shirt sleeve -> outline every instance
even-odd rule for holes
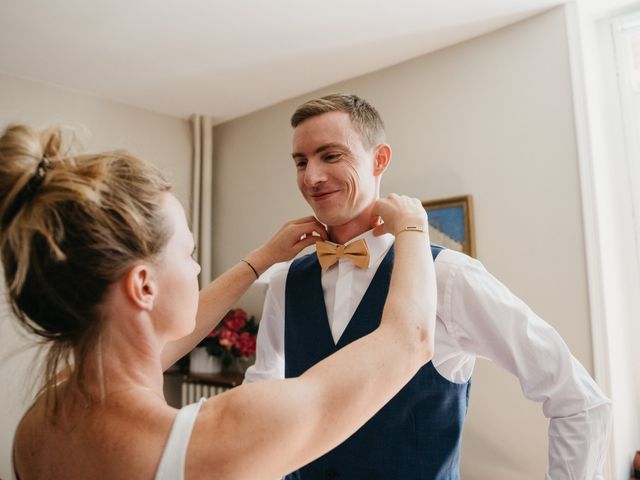
[[[577,359],[572,355],[564,341],[556,331],[533,312],[529,307],[489,273],[478,261],[462,255],[456,255],[446,260],[447,275],[444,284],[444,311],[441,317],[447,329],[456,339],[464,351],[490,360],[517,376],[525,397],[542,404],[544,414],[549,420],[549,464],[546,479],[604,479],[603,471],[610,426],[610,402]]]
[[[260,380],[284,378],[284,300],[286,280],[289,268],[285,268],[275,272],[270,282],[266,295],[257,337],[256,352],[256,363],[247,369],[243,383],[252,383]]]

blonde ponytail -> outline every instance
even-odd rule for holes
[[[100,331],[100,305],[107,288],[123,275],[134,261],[155,256],[166,244],[171,233],[160,208],[159,195],[171,187],[155,167],[125,152],[117,151],[91,155],[74,153],[78,143],[69,129],[54,127],[39,132],[26,125],[15,125],[7,128],[0,138],[0,250],[10,305],[21,324],[50,344],[45,375],[45,385],[52,383],[61,365],[71,360],[81,369],[83,357]]]

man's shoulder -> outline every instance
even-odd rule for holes
[[[286,278],[291,264],[293,262],[289,261],[290,262],[285,262],[279,263],[271,267],[269,273],[268,279],[268,283],[271,284],[275,282],[279,282]]]
[[[306,266],[313,264],[317,258],[316,251],[314,250],[309,253],[296,258],[290,262],[289,268],[293,267]]]
[[[484,267],[480,261],[462,252],[447,248],[443,248],[437,255],[434,260],[435,269],[437,275],[445,274],[454,270],[467,269],[484,269]]]
[[[432,244],[431,247],[432,252],[438,251],[437,262],[444,263],[449,263],[458,264],[479,262],[474,258],[470,256],[465,253],[435,244]]]
[[[316,257],[315,250],[291,261],[279,263],[270,268],[271,271],[268,279],[269,285],[278,284],[284,284],[291,268],[297,267],[303,265],[307,265],[313,262]]]

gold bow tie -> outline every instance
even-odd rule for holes
[[[369,254],[367,244],[363,238],[354,242],[344,245],[336,244],[331,242],[321,241],[316,242],[317,256],[321,267],[325,268],[329,267],[335,263],[341,258],[347,258],[353,262],[357,267],[364,269],[368,268],[369,264]]]

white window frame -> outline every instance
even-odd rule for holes
[[[640,138],[638,127],[640,113],[629,99],[631,95],[629,65],[623,64],[621,55],[628,47],[626,37],[639,17],[640,3],[636,0],[613,0],[604,3],[593,0],[565,4],[579,157],[591,312],[594,377],[613,402],[612,433],[605,479],[627,480],[633,455],[640,446],[640,368],[640,350],[635,339],[640,338]]]
[[[633,80],[634,74],[631,63],[631,49],[632,37],[637,36],[640,43],[640,11],[614,20],[611,24],[611,28],[615,54],[616,73],[618,80],[618,90],[622,123],[629,180],[629,189],[632,196],[632,205],[635,228],[636,250],[640,254],[640,78],[635,86]],[[640,263],[637,270],[640,271]]]

